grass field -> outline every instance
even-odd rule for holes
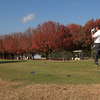
[[[93,61],[93,60],[74,61],[25,61],[7,60],[1,60],[0,69],[0,78],[5,79],[3,80],[18,81],[26,81],[38,83],[47,83],[66,84],[99,84],[100,82],[100,66],[96,67],[94,66]],[[34,72],[36,73],[33,73]]]
[[[100,100],[100,66],[96,67],[95,66],[94,67],[93,60],[73,61],[26,61],[8,60],[0,60],[0,100]]]

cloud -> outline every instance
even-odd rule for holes
[[[33,14],[29,14],[26,16],[24,16],[21,20],[22,23],[27,23],[29,21],[34,20],[35,16],[35,14],[31,13]]]

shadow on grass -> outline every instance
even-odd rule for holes
[[[9,63],[14,63],[23,62],[27,62],[25,61],[15,61],[11,60],[13,61],[0,61],[0,64]]]

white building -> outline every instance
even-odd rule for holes
[[[34,57],[34,59],[41,59],[41,55],[37,54],[35,54]]]

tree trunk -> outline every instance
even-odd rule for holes
[[[46,53],[46,60],[48,60],[48,55],[49,55],[47,51]]]
[[[13,60],[14,58],[14,54],[11,54],[12,58]]]
[[[32,58],[34,61],[34,53],[32,53]]]
[[[23,60],[23,54],[21,54],[21,60]]]
[[[50,52],[50,58],[52,61],[52,52]]]
[[[4,57],[5,60],[7,58],[7,54],[5,52]]]

